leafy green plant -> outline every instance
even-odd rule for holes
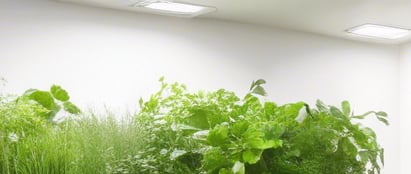
[[[80,113],[80,109],[75,105],[71,102],[69,100],[70,98],[66,90],[65,90],[59,86],[55,85],[51,86],[50,91],[46,91],[35,89],[30,89],[25,92],[21,98],[23,100],[31,100],[35,101],[45,108],[49,110],[49,112],[44,116],[48,119],[52,120],[55,115],[63,108],[66,111],[72,114],[78,114]]]
[[[65,149],[64,143],[54,144],[56,148],[46,149],[54,145],[49,143],[51,139],[56,140],[62,140],[60,134],[54,131],[60,126],[51,124],[50,120],[58,111],[60,103],[56,102],[55,100],[61,101],[61,105],[70,113],[77,114],[80,110],[73,104],[68,101],[69,97],[66,91],[60,87],[53,85],[50,92],[35,90],[30,90],[18,97],[14,96],[10,96],[0,97],[0,152],[2,155],[0,158],[0,173],[46,173],[46,171],[53,173],[62,173],[66,164],[64,161],[65,156],[71,156],[57,149]],[[42,165],[48,163],[58,166],[56,170]],[[54,154],[54,158],[46,158],[49,154]],[[28,165],[34,163],[37,165]]]
[[[266,151],[263,155],[269,165],[269,170],[275,173],[294,173],[298,174],[313,173],[356,173],[360,174],[365,173],[380,173],[380,165],[384,165],[383,156],[384,150],[380,148],[376,140],[376,136],[372,129],[363,126],[359,123],[353,123],[353,119],[361,119],[370,114],[375,113],[383,123],[389,124],[386,120],[386,113],[382,112],[369,112],[358,116],[353,114],[347,101],[342,102],[341,110],[333,106],[326,106],[322,101],[317,101],[316,108],[312,109],[306,105],[299,111],[307,111],[307,114],[293,114],[295,120],[290,119],[286,121],[291,123],[282,137],[285,143],[282,149],[273,149]]]
[[[137,156],[134,163],[141,168],[137,169],[149,173],[219,173],[223,174],[262,173],[302,174],[311,173],[326,174],[365,173],[380,173],[380,167],[383,163],[383,149],[379,147],[374,132],[358,123],[354,123],[353,119],[361,119],[371,114],[376,115],[379,120],[387,124],[386,113],[382,112],[371,112],[361,115],[353,115],[347,101],[342,102],[342,109],[332,106],[328,106],[318,101],[315,109],[302,102],[280,105],[270,101],[262,100],[266,92],[262,86],[266,81],[258,80],[253,82],[249,92],[242,100],[233,93],[223,89],[213,92],[205,92],[189,93],[184,85],[176,83],[169,85],[161,78],[162,88],[145,102],[139,101],[142,109],[137,118],[137,122],[141,124],[147,132],[148,138],[145,140],[149,148]]]
[[[128,115],[127,119],[121,121],[115,120],[116,114],[109,112],[97,115],[92,112],[82,112],[69,101],[70,97],[64,89],[54,84],[49,91],[29,90],[20,97],[0,97],[0,173],[9,174],[25,173],[58,174],[84,174],[97,173],[118,174],[129,173],[172,174],[176,173],[215,174],[314,174],[374,174],[379,173],[384,163],[384,149],[379,146],[374,131],[360,124],[358,120],[372,115],[388,126],[387,113],[371,111],[361,115],[354,114],[348,101],[343,101],[341,107],[329,106],[318,100],[314,108],[303,102],[279,105],[265,98],[264,79],[252,82],[249,92],[243,97],[239,97],[233,92],[222,89],[210,92],[189,92],[185,85],[177,83],[168,84],[161,78],[161,88],[147,100],[140,99],[139,104],[142,110],[135,115]],[[74,114],[79,114],[78,119],[67,120],[62,124],[52,124],[51,120],[62,109]]]

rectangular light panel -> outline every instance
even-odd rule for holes
[[[367,37],[371,37],[387,39],[397,39],[408,36],[410,34],[410,30],[392,27],[380,25],[370,24],[365,24],[360,26],[352,28],[346,31],[349,33]]]

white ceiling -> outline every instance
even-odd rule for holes
[[[382,43],[399,44],[407,42],[411,40],[411,36],[400,40],[380,40],[376,39],[355,37],[344,32],[346,29],[366,23],[378,24],[403,28],[411,29],[411,0],[179,0],[179,2],[184,2],[212,6],[216,7],[218,11],[200,17],[226,20],[263,25],[312,33],[348,39]],[[126,5],[127,0],[59,0],[97,6],[122,10],[138,11]]]

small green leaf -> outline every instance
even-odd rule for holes
[[[263,96],[266,96],[267,94],[264,88],[260,86],[256,86],[258,87],[255,87],[251,93]]]
[[[343,141],[339,144],[341,145],[343,150],[344,150],[345,154],[351,157],[355,157],[357,154],[357,149],[353,143],[347,138],[344,138],[339,141]]]
[[[62,89],[60,86],[54,85],[53,85],[50,90],[52,95],[55,96],[53,97],[60,101],[68,101],[70,97],[69,96],[66,90]]]
[[[251,91],[256,85],[255,86],[255,81],[252,81],[252,83],[249,90]]]
[[[258,79],[260,80],[254,81],[252,83],[250,89],[250,91],[256,87],[257,87],[266,83],[267,82],[263,79]]]
[[[377,119],[382,122],[386,125],[389,125],[389,123],[387,119],[386,118],[377,116]]]
[[[242,159],[243,157],[243,161],[249,164],[253,164],[257,163],[260,159],[261,155],[263,151],[264,150],[252,149],[247,149],[244,153],[243,151]]]
[[[366,163],[368,161],[369,157],[369,152],[367,151],[359,151],[358,154],[360,158],[360,161],[364,163]]]
[[[330,111],[332,115],[333,116],[339,118],[343,118],[346,116],[343,114],[344,113],[340,111],[337,107],[331,106],[330,107]]]
[[[55,104],[54,100],[52,96],[49,92],[37,90],[30,90],[25,93],[28,94],[29,99],[33,100],[37,102],[44,107],[50,110],[52,110]]]
[[[143,107],[144,102],[142,98],[140,96],[139,103],[140,108],[144,108]]]
[[[320,112],[324,112],[328,113],[329,112],[328,108],[321,100],[317,100],[316,102],[316,106],[317,108]]]
[[[232,172],[235,174],[245,174],[245,168],[244,164],[239,161],[236,161],[232,169]]]
[[[264,111],[266,116],[268,117],[274,114],[275,110],[277,106],[274,102],[265,102],[264,105]]]
[[[63,103],[64,110],[72,114],[77,114],[81,113],[81,111],[77,106],[72,103],[68,101],[67,101]]]
[[[256,83],[253,83],[257,86],[261,85],[266,84],[266,81],[264,79],[260,79],[254,82]]]
[[[259,130],[254,127],[249,127],[245,133],[243,135],[243,139],[244,139],[247,146],[247,147],[252,148],[261,149],[265,149],[264,139],[263,139],[265,135],[264,134],[263,132]]]
[[[221,146],[226,143],[226,142],[228,138],[228,128],[224,126],[218,126],[210,131],[208,136],[207,139],[210,144],[214,146]]]
[[[342,110],[345,116],[349,117],[351,114],[351,110],[350,105],[348,101],[343,101],[342,104]]]
[[[249,123],[245,121],[238,121],[240,122],[236,122],[232,124],[231,129],[230,129],[232,134],[238,137],[241,137],[247,130],[250,124],[251,123]]]
[[[387,117],[388,115],[386,112],[380,111],[375,114],[378,116],[383,117]]]
[[[380,152],[380,156],[379,157],[381,162],[383,166],[385,165],[384,162],[384,148],[381,148]]]
[[[198,128],[203,130],[211,128],[210,127],[210,126],[207,118],[209,114],[209,113],[207,110],[194,108],[189,111],[193,114],[191,116],[185,119],[185,123],[190,126]]]

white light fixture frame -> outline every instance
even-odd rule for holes
[[[407,29],[389,26],[384,25],[374,24],[367,23],[367,24],[360,25],[346,30],[345,31],[350,34],[363,37],[379,39],[392,40],[398,40],[404,38],[405,38],[411,34],[411,30]]]
[[[128,6],[135,8],[139,8],[143,11],[145,11],[151,13],[155,13],[167,15],[180,17],[191,18],[208,13],[214,12],[218,9],[217,8],[209,6],[200,5],[182,2],[180,2],[172,0],[128,0],[129,4]],[[157,3],[163,3],[178,4],[183,5],[200,7],[202,9],[194,12],[180,12],[176,10],[165,10],[159,9],[149,8],[149,6]]]

